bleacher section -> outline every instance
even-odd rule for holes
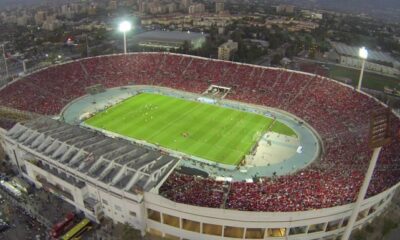
[[[23,110],[49,115],[59,114],[62,108],[70,101],[84,94],[87,87],[100,84],[107,88],[122,86],[132,83],[138,84],[163,86],[196,93],[202,93],[212,84],[232,88],[226,98],[239,101],[282,109],[296,115],[309,123],[322,137],[325,151],[321,159],[295,174],[271,179],[264,178],[262,182],[249,183],[233,182],[225,200],[222,183],[209,178],[201,178],[178,173],[172,174],[160,189],[161,194],[172,200],[195,205],[213,207],[223,206],[227,208],[255,211],[298,211],[343,205],[354,201],[372,152],[367,148],[367,139],[369,127],[369,119],[372,112],[381,110],[385,107],[373,99],[352,89],[323,77],[278,69],[266,68],[187,56],[163,53],[142,53],[137,54],[107,56],[91,58],[52,67],[32,74],[12,84],[0,91],[0,104]],[[383,149],[367,196],[372,196],[389,188],[400,180],[400,143],[398,139],[394,139],[393,143]],[[400,127],[399,118],[393,118],[393,133],[398,134]]]

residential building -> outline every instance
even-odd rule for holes
[[[218,49],[218,59],[225,60],[231,60],[232,56],[238,49],[238,43],[231,40],[228,40],[228,41],[221,45]]]

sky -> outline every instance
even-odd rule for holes
[[[392,17],[393,14],[400,15],[400,0],[273,0],[274,3],[290,3],[298,6],[309,7],[314,7],[326,9],[336,10],[348,12],[363,12],[368,13],[375,12],[374,16],[379,17],[379,14],[385,14],[388,10],[392,13],[387,17]],[[0,0],[0,10],[9,7],[14,7],[20,4],[26,5],[47,2],[54,4],[56,2],[70,2],[75,0]]]

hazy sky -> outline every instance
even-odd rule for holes
[[[344,10],[355,10],[360,9],[364,10],[366,9],[377,10],[377,9],[381,10],[390,8],[391,9],[400,9],[400,0],[282,0],[282,2],[287,2],[302,6],[311,6],[316,3],[318,7],[337,9]],[[14,7],[20,4],[35,4],[47,1],[47,2],[51,3],[60,2],[67,2],[78,1],[76,0],[0,0],[0,8]],[[275,2],[279,2],[279,0],[275,0]]]

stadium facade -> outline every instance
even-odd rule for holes
[[[250,183],[239,192],[237,185],[229,183],[227,188],[216,188],[215,178],[199,182],[203,188],[207,188],[206,183],[223,197],[217,204],[205,204],[204,200],[215,201],[205,194],[196,195],[197,200],[190,200],[188,189],[199,183],[188,177],[191,184],[182,181],[174,182],[171,176],[180,163],[185,160],[172,155],[167,152],[134,142],[109,136],[100,132],[45,117],[19,123],[8,129],[1,129],[1,143],[15,168],[38,188],[44,188],[60,196],[95,222],[106,216],[116,222],[127,223],[142,231],[173,239],[339,239],[345,228],[352,210],[355,193],[353,182],[360,183],[370,156],[363,141],[357,147],[358,156],[354,156],[342,149],[332,151],[332,144],[343,146],[343,135],[350,144],[353,134],[356,139],[364,138],[368,123],[345,109],[346,103],[339,115],[340,121],[347,122],[346,130],[333,122],[323,123],[323,114],[320,120],[302,116],[321,136],[325,150],[319,161],[290,176],[287,185],[308,185],[313,179],[305,176],[318,176],[325,186],[316,185],[311,189],[279,195],[276,204],[267,204],[270,196],[277,197],[274,192],[268,193],[281,179],[265,180],[268,187],[260,193],[253,193],[253,188],[263,183]],[[229,67],[239,74],[239,68],[245,69],[248,76],[263,79],[266,73],[273,78],[274,83],[267,86],[285,88],[285,92],[278,96],[291,97],[274,103],[272,99],[266,104],[260,99],[267,94],[274,95],[273,91],[248,91],[248,95],[260,95],[255,102],[248,99],[233,98],[238,101],[271,106],[299,116],[304,111],[319,111],[310,104],[302,101],[299,95],[317,91],[318,84],[328,87],[332,86],[338,91],[332,92],[328,91],[318,100],[329,105],[332,94],[343,94],[332,102],[345,101],[346,96],[353,102],[360,103],[359,98],[370,103],[367,107],[379,109],[386,107],[371,97],[328,79],[308,74],[205,59],[174,54],[152,53],[107,56],[80,60],[39,71],[20,79],[0,90],[0,103],[11,107],[53,116],[58,115],[63,107],[73,100],[84,95],[83,90],[77,90],[76,84],[70,89],[67,85],[54,87],[64,88],[62,97],[46,90],[47,97],[60,98],[52,105],[40,103],[45,97],[29,93],[23,84],[42,80],[40,87],[50,87],[54,82],[43,80],[44,76],[51,78],[48,73],[54,72],[60,79],[60,84],[67,84],[69,77],[88,81],[87,86],[101,82],[106,88],[121,87],[131,84],[158,85],[179,89],[184,91],[201,93],[212,83],[227,86],[223,79],[227,72],[218,72],[219,68]],[[367,199],[363,201],[355,227],[361,227],[383,211],[390,202],[399,183],[398,174],[399,169],[398,140],[385,148]],[[214,73],[199,80],[188,80],[200,78],[191,67],[207,66],[208,71],[213,64],[218,65]],[[233,94],[240,96],[248,83],[232,80],[231,85],[236,90]],[[184,186],[170,194],[161,194],[169,184]],[[330,189],[337,185],[343,188],[333,195],[316,194]],[[183,66],[181,71],[162,69],[164,62],[168,67]],[[296,82],[294,89],[300,92],[291,96],[289,87],[292,82]],[[337,176],[346,170],[339,168],[341,164],[350,169],[350,173]],[[395,121],[394,133],[399,129],[398,117],[394,115]],[[82,73],[69,72],[77,66],[82,67]],[[27,98],[39,101],[30,105],[23,101]],[[236,190],[244,197],[240,200],[233,197]],[[169,83],[158,81],[157,75],[160,79],[170,78]],[[284,182],[276,191],[284,190],[286,186]],[[105,80],[111,76],[121,82]],[[91,69],[93,63],[97,63],[97,71]],[[179,85],[178,78],[189,83]],[[349,195],[348,199],[340,199],[343,190],[343,195]],[[296,202],[284,203],[289,199],[300,200]],[[332,103],[333,115],[338,116]],[[333,135],[328,129],[336,127]],[[123,73],[129,69],[137,72]],[[359,127],[352,123],[361,121]],[[350,158],[350,162],[339,158]],[[200,69],[199,74],[207,74]],[[265,197],[258,200],[259,194]],[[351,116],[351,121],[344,117]],[[258,80],[253,84],[261,84]]]

